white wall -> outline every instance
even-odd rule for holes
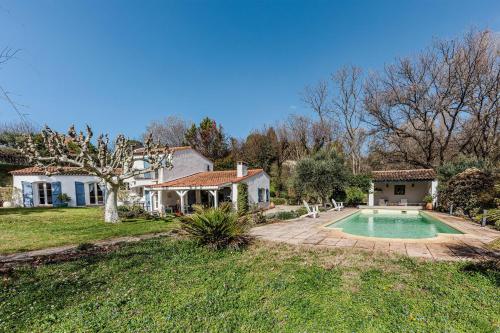
[[[248,191],[249,203],[250,205],[257,204],[261,207],[267,207],[269,204],[269,202],[259,203],[258,200],[258,188],[264,188],[270,190],[270,177],[265,173],[263,172],[242,181],[248,185]]]
[[[172,162],[173,166],[171,169],[165,168],[160,169],[158,173],[158,180],[150,179],[143,179],[139,178],[126,180],[130,185],[130,187],[149,185],[173,180],[191,175],[196,173],[208,171],[208,169],[213,172],[213,163],[193,149],[187,149],[173,152]],[[140,169],[144,168],[144,161],[140,160],[136,160],[134,163],[134,168]]]
[[[377,189],[381,189],[383,191],[374,191],[374,204],[377,205],[379,204],[379,199],[384,199],[392,203],[398,203],[402,199],[407,199],[409,205],[414,204],[419,204],[423,202],[423,197],[430,193],[431,187],[431,181],[419,182],[415,181],[415,182],[408,181],[410,182],[375,182],[374,186],[376,190]],[[405,195],[394,195],[394,185],[405,185]],[[414,185],[412,188],[412,183]]]
[[[213,171],[213,163],[209,160],[194,150],[190,149],[188,150],[182,150],[174,152],[172,160],[173,165],[172,169],[163,168],[160,172],[159,182],[164,182],[188,176],[196,173],[208,171]]]
[[[84,183],[86,204],[89,204],[89,196],[88,183],[100,183],[101,179],[95,176],[77,175],[54,175],[50,176],[40,175],[13,175],[13,186],[19,194],[14,196],[13,201],[16,206],[23,206],[22,189],[22,182],[36,183],[37,182],[61,182],[61,193],[64,193],[71,197],[71,201],[67,203],[70,206],[76,206],[76,195],[75,182],[80,182]],[[38,194],[37,189],[34,185],[33,188],[33,197],[34,203],[36,203]]]

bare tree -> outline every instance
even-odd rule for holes
[[[333,140],[333,132],[335,127],[331,117],[331,107],[329,99],[329,93],[328,82],[321,80],[314,86],[306,86],[302,95],[302,100],[313,112],[318,117],[319,121],[314,121],[307,119],[310,123],[310,129],[312,132],[313,146],[314,144],[313,150],[317,151],[324,146],[330,144]]]
[[[314,86],[306,86],[302,95],[302,101],[314,111],[319,118],[321,123],[326,122],[331,110],[328,99],[328,84],[325,80],[321,80]]]
[[[144,143],[144,151],[141,157],[134,155],[132,147],[125,136],[118,134],[111,152],[109,139],[108,135],[99,135],[97,139],[97,146],[92,145],[93,132],[88,125],[85,133],[76,131],[72,125],[67,134],[60,134],[46,126],[41,132],[44,149],[35,143],[32,134],[27,137],[26,143],[22,149],[28,158],[38,166],[45,169],[47,174],[50,175],[49,166],[60,168],[67,166],[76,167],[100,178],[106,183],[105,222],[115,223],[119,221],[117,206],[117,197],[119,189],[126,179],[157,170],[161,167],[172,167],[172,155],[168,148],[158,143],[154,145],[151,134],[147,137]],[[132,166],[137,158],[149,162],[149,167],[144,169],[136,169]]]
[[[15,57],[15,55],[21,50],[17,49],[13,49],[9,47],[5,47],[2,49],[0,49],[0,65],[5,63],[11,59]]]
[[[484,158],[485,152],[479,146],[488,147],[498,141],[498,102],[499,56],[497,44],[489,31],[471,32],[462,39],[436,42],[431,48],[414,59],[404,58],[385,68],[383,75],[372,76],[366,85],[365,94],[365,105],[378,138],[389,144],[389,153],[397,155],[411,165],[425,167],[435,167],[455,158],[461,153],[479,148]]]
[[[347,156],[350,156],[350,162],[353,174],[357,174],[361,171],[362,151],[363,145],[367,137],[367,133],[363,125],[364,124],[365,112],[362,97],[363,87],[362,74],[362,70],[357,67],[351,66],[342,68],[332,75],[332,79],[334,86],[334,95],[332,99],[333,109],[332,107],[333,115],[340,120],[340,124],[342,131],[343,144],[346,149]]]
[[[155,142],[159,142],[164,145],[167,145],[171,147],[181,146],[185,144],[185,135],[187,131],[190,126],[186,121],[181,118],[177,116],[168,116],[161,120],[157,120],[151,121],[149,125],[147,126],[146,131],[143,135],[143,139],[146,139],[151,133]]]

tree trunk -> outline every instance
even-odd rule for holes
[[[117,199],[118,191],[119,187],[117,185],[106,183],[106,187],[107,191],[106,190],[105,209],[105,222],[110,223],[116,223],[120,221],[118,214],[117,203]]]

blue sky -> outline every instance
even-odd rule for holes
[[[33,122],[63,130],[73,123],[80,127],[89,122],[97,132],[122,133],[138,138],[150,120],[174,114],[195,122],[208,115],[220,122],[231,136],[244,137],[250,130],[284,118],[291,113],[307,113],[299,95],[305,85],[324,78],[344,64],[355,64],[369,70],[378,70],[398,56],[410,55],[429,45],[434,37],[449,38],[459,36],[472,26],[500,31],[500,1],[234,1],[64,1],[0,1],[0,48],[6,46],[21,50],[16,59],[0,68],[0,85],[8,90]],[[17,116],[7,104],[0,100],[0,121],[17,120]]]

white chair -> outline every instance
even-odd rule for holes
[[[319,215],[319,209],[318,205],[312,206],[312,209],[309,205],[304,199],[303,202],[303,203],[306,209],[307,209],[307,213],[301,216],[301,218],[304,217],[308,217],[317,218]]]
[[[378,205],[381,206],[386,206],[386,200],[384,199],[379,199]]]
[[[407,199],[403,198],[401,199],[400,200],[399,205],[402,206],[407,206],[408,204],[408,203]]]
[[[334,210],[339,211],[344,208],[343,202],[341,202],[337,203],[333,198],[331,199],[333,206],[333,208],[329,210]]]

